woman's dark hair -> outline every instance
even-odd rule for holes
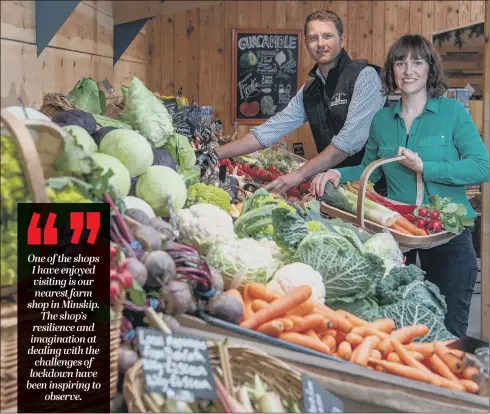
[[[343,33],[343,25],[342,21],[338,15],[331,11],[327,10],[320,10],[312,13],[307,17],[304,26],[304,34],[306,38],[307,32],[308,23],[315,20],[327,22],[330,21],[334,24],[339,35],[339,38]]]
[[[382,91],[385,96],[394,93],[397,88],[393,71],[393,64],[398,61],[402,61],[410,54],[412,59],[423,59],[429,64],[429,70],[427,84],[427,92],[429,97],[439,97],[443,95],[447,88],[447,84],[445,78],[441,59],[431,42],[421,35],[404,35],[395,42],[391,47],[388,53],[381,76],[382,84]]]

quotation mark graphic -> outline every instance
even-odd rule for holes
[[[58,245],[58,230],[54,226],[57,216],[55,213],[49,213],[46,224],[43,228],[39,227],[39,223],[41,216],[39,213],[33,213],[28,227],[27,236],[27,245]],[[83,212],[70,212],[70,227],[73,231],[71,242],[74,244],[78,244],[83,230],[87,228],[90,232],[87,241],[90,244],[95,244],[100,227],[100,212],[86,212],[86,220]]]
[[[100,229],[100,212],[86,212],[87,220],[84,224],[84,212],[70,212],[70,227],[74,232],[72,236],[71,242],[74,244],[78,244],[83,230],[86,229],[90,230],[89,236],[87,240],[88,244],[95,244],[99,229]]]
[[[41,240],[42,231],[39,226],[40,214],[38,213],[33,213],[28,229],[27,240],[28,245],[39,245],[43,244]],[[57,230],[54,225],[57,215],[53,213],[49,213],[46,224],[43,229],[44,231],[44,245],[56,245],[58,242],[58,234]]]

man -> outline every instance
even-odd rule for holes
[[[316,64],[309,74],[312,77],[298,92],[285,109],[260,126],[252,128],[245,136],[238,140],[216,148],[217,155],[221,159],[247,154],[272,146],[289,133],[309,122],[319,154],[294,172],[280,177],[265,187],[270,190],[285,191],[300,184],[315,175],[334,167],[359,165],[362,160],[371,122],[376,112],[383,107],[386,99],[382,96],[379,74],[379,68],[351,60],[344,49],[345,43],[342,20],[334,12],[321,10],[313,13],[307,17],[304,28],[306,48]]]

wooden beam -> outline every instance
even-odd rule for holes
[[[482,193],[481,242],[481,334],[484,339],[488,341],[489,337],[490,311],[489,307],[490,273],[490,193],[489,182],[483,184]],[[484,131],[483,138],[487,149],[490,153],[490,101],[489,97],[490,79],[490,54],[489,50],[490,20],[490,5],[487,0],[485,14],[486,18],[485,23],[485,52],[484,99]]]
[[[195,9],[209,6],[220,3],[224,3],[224,1],[191,1],[169,0],[162,2],[158,0],[120,1],[119,0],[113,4],[114,12],[114,24],[118,24],[125,23],[141,19],[146,18],[177,13],[192,9]]]

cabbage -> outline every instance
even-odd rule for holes
[[[100,152],[113,156],[121,161],[129,171],[131,177],[136,177],[144,173],[153,163],[153,154],[151,146],[145,138],[135,131],[123,129],[117,129],[108,133],[103,139],[100,144]]]
[[[148,215],[148,217],[152,218],[156,217],[156,216],[153,210],[150,205],[143,200],[139,198],[132,196],[125,196],[122,201],[124,202],[126,209],[137,209],[142,211]]]
[[[326,292],[326,300],[331,303],[340,302],[352,302],[368,296],[372,291],[377,280],[381,278],[385,271],[382,259],[371,253],[363,253],[345,237],[335,233],[325,232],[309,233],[301,242],[289,262],[301,262],[309,265],[323,276]]]
[[[118,128],[111,126],[106,126],[108,127],[103,127],[99,129],[93,134],[92,133],[92,137],[97,145],[98,146],[100,146],[100,144],[105,135],[114,130]]]
[[[169,167],[161,166],[150,166],[145,173],[138,177],[136,188],[136,195],[147,202],[158,216],[169,217],[170,215],[168,208],[169,199],[171,196],[174,212],[176,213],[185,205],[187,197],[187,190],[183,178],[176,172]]]
[[[92,114],[104,114],[106,111],[106,101],[104,93],[98,89],[97,83],[93,78],[88,77],[81,79],[69,93],[66,98],[70,102],[81,109]]]
[[[117,118],[132,125],[132,127],[139,131],[143,136],[147,138],[152,147],[156,148],[160,147],[166,143],[170,134],[174,131],[172,119],[165,106],[152,92],[148,90],[140,79],[133,77],[132,81],[125,95],[125,108],[118,114]]]
[[[193,167],[196,163],[196,158],[194,150],[190,143],[188,138],[179,134],[175,133],[170,135],[166,143],[162,148],[170,153],[175,161],[177,162],[181,170],[187,170]]]
[[[94,154],[92,153],[98,152],[98,146],[88,132],[83,128],[79,126],[75,125],[63,126],[63,130],[70,134],[83,149],[83,150],[89,154]]]
[[[52,121],[62,127],[69,125],[75,125],[79,126],[83,128],[91,135],[95,133],[97,129],[96,121],[93,115],[87,112],[80,110],[70,110],[66,111],[60,111],[53,117]]]
[[[109,180],[109,183],[116,188],[119,193],[119,197],[124,197],[128,195],[131,183],[129,171],[127,169],[118,159],[109,155],[100,153],[93,153],[92,157],[95,163],[99,166],[103,168],[103,175],[110,168],[114,174]]]
[[[363,248],[364,252],[370,252],[382,258],[385,265],[385,276],[389,273],[392,268],[401,266],[404,260],[404,256],[400,249],[398,244],[394,238],[390,233],[387,232],[383,233],[378,233],[372,236],[369,240],[365,242]]]
[[[211,246],[206,259],[209,265],[221,271],[223,277],[229,281],[236,276],[236,275],[242,268],[245,274],[241,284],[253,282],[268,283],[275,273],[281,266],[281,262],[273,258],[271,252],[254,239],[244,238],[225,243],[215,244]]]
[[[166,166],[173,169],[174,170],[176,170],[177,164],[175,160],[171,154],[169,152],[159,148],[157,149],[153,149],[153,154],[154,158],[152,166],[153,165],[159,165]]]

